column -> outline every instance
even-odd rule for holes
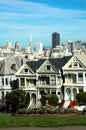
[[[73,88],[72,86],[71,91],[71,99],[73,102],[74,99]]]
[[[63,97],[65,101],[66,99],[66,88],[64,86],[64,97]]]
[[[21,85],[20,82],[20,78],[18,78],[19,82],[19,89]]]
[[[78,73],[76,73],[76,83],[78,83]]]
[[[6,86],[5,79],[6,81],[5,77],[3,77],[4,81],[4,85],[2,86]]]
[[[83,82],[85,85],[85,73],[83,71]]]
[[[28,86],[26,84],[26,78],[24,78],[25,82],[24,87]]]

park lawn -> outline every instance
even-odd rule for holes
[[[24,115],[20,116],[13,116],[10,114],[0,114],[0,128],[16,127],[51,127],[66,126],[71,126],[69,125],[73,126],[86,125],[86,116],[53,116],[55,115],[49,116],[22,116]]]

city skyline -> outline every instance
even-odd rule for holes
[[[55,2],[52,0],[46,1],[48,0],[17,0],[11,1],[13,0],[8,0],[4,1],[0,0],[0,46],[10,41],[13,45],[17,40],[21,45],[23,47],[27,47],[29,44],[30,37],[30,33],[32,34],[32,38],[33,46],[35,46],[38,42],[42,42],[43,44],[43,46],[52,46],[52,33],[54,32],[58,32],[60,35],[60,43],[65,43],[67,39],[68,40],[77,41],[77,40],[86,41],[85,34],[86,36],[86,0],[65,0],[67,1],[61,0],[56,0]]]

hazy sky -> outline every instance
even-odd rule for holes
[[[29,42],[29,37],[31,32],[32,36],[33,46],[35,46],[38,42],[42,42],[43,44],[43,46],[51,46],[52,42],[52,40],[51,36],[53,32],[59,32],[61,36],[61,43],[65,43],[67,39],[68,40],[77,41],[77,40],[86,41],[86,0],[0,0],[0,45],[2,45],[9,41],[14,45],[17,40],[23,47],[24,47],[28,46]]]

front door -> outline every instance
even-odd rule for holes
[[[66,100],[69,100],[70,102],[71,98],[71,89],[70,88],[66,88]]]

